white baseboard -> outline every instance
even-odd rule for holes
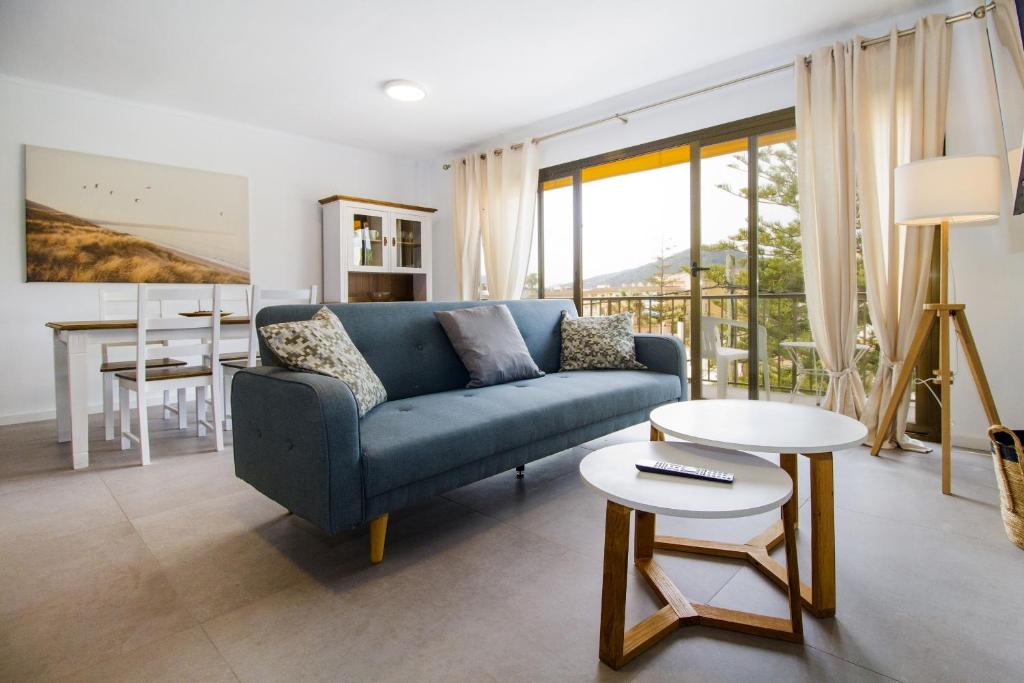
[[[56,419],[56,412],[54,408],[50,410],[34,412],[0,415],[0,426],[29,423]],[[147,402],[150,406],[162,404],[162,395],[158,394],[149,395]],[[102,403],[89,404],[88,411],[90,415],[102,413],[103,409]],[[194,395],[190,389],[189,394],[189,401],[194,400]],[[176,401],[176,397],[172,397],[172,403]]]
[[[966,435],[953,433],[952,436],[952,443],[954,447],[982,451],[988,452],[990,449],[990,443],[987,436]]]

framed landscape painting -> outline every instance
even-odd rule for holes
[[[26,146],[26,280],[32,282],[249,283],[248,179],[244,177],[34,146]]]

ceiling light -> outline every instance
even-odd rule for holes
[[[420,85],[412,81],[406,80],[392,80],[384,83],[384,89],[387,95],[396,100],[409,102],[421,100],[425,97],[426,93],[425,89]]]

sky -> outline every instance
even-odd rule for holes
[[[663,247],[667,255],[690,247],[689,163],[587,182],[583,184],[583,279],[649,263],[659,255]],[[702,243],[706,246],[728,238],[747,225],[747,200],[718,188],[721,183],[739,190],[746,187],[746,170],[730,168],[736,164],[733,153],[701,159],[701,176]],[[554,285],[572,282],[572,190],[571,186],[547,191],[544,195],[545,282]],[[790,209],[762,203],[758,206],[761,215],[771,220],[792,220],[796,214]],[[537,272],[535,247],[529,272]]]
[[[26,146],[26,198],[49,207],[116,231],[123,232],[194,255],[247,270],[249,266],[248,181],[245,177],[41,147]]]

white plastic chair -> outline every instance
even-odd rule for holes
[[[149,465],[150,451],[146,391],[150,383],[165,391],[178,390],[179,419],[183,415],[187,388],[195,387],[197,434],[202,438],[210,428],[214,433],[217,452],[223,450],[221,384],[221,369],[219,363],[158,368],[147,368],[146,361],[165,353],[167,347],[151,346],[150,329],[161,329],[161,334],[191,341],[186,344],[173,345],[175,355],[218,358],[220,349],[221,285],[202,287],[211,293],[211,315],[199,317],[175,317],[154,319],[148,318],[148,302],[188,299],[196,289],[153,288],[141,283],[138,288],[136,359],[135,368],[115,373],[119,384],[121,449],[126,451],[134,441],[140,448],[142,465]],[[136,393],[138,433],[131,432],[130,394]],[[207,420],[207,407],[212,404],[214,416],[212,422]],[[213,393],[212,400],[208,402],[206,394],[208,386]],[[202,341],[192,343],[197,338]]]
[[[225,421],[224,428],[228,431],[232,430],[230,405],[231,397],[231,385],[234,376],[241,368],[258,366],[259,362],[258,352],[259,348],[257,334],[256,315],[264,306],[287,304],[317,304],[318,287],[313,285],[306,289],[262,289],[257,285],[253,285],[251,297],[248,349],[243,358],[226,358],[222,354],[223,380],[224,384],[223,391]]]
[[[748,360],[748,350],[723,346],[721,340],[721,326],[729,326],[748,331],[747,322],[716,317],[701,316],[702,355],[705,359],[715,359],[717,373],[717,398],[724,399],[727,395],[729,373],[733,363]],[[767,337],[766,328],[762,325],[757,325],[759,365],[763,374],[767,399],[771,400],[770,369],[767,360]]]

